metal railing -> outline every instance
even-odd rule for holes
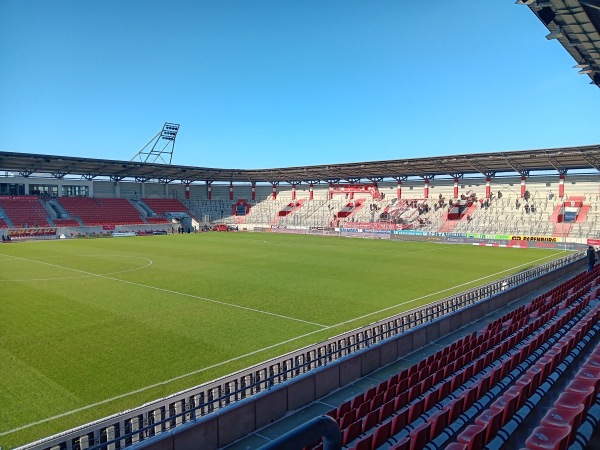
[[[333,363],[351,354],[374,345],[476,303],[584,258],[583,253],[573,253],[567,256],[484,285],[393,316],[358,329],[344,333],[317,344],[311,345],[238,372],[125,412],[105,418],[21,447],[18,449],[55,450],[118,450],[140,442],[205,416],[313,370]]]

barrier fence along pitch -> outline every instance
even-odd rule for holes
[[[21,447],[17,449],[56,450],[118,450],[139,442],[212,413],[231,404],[249,397],[315,369],[336,361],[348,355],[404,333],[414,328],[483,300],[508,289],[582,259],[584,254],[574,253],[568,256],[491,283],[391,317],[365,327],[344,333],[321,343],[306,347],[250,368],[129,411],[105,418]]]

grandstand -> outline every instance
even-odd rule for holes
[[[243,231],[297,233],[470,244],[492,246],[561,248],[575,251],[567,257],[378,322],[191,389],[24,446],[35,450],[206,449],[280,448],[381,450],[542,448],[573,449],[600,448],[600,268],[586,273],[580,251],[588,245],[600,245],[599,145],[590,146],[259,170],[232,170],[0,152],[0,167],[20,195],[0,196],[0,235],[18,239],[85,238],[122,233],[173,232],[173,222],[187,217],[197,230],[233,226]],[[552,0],[548,2],[523,1],[574,58],[595,85],[600,86],[598,58],[598,6],[593,2]],[[57,196],[35,195],[33,185],[42,177]],[[87,195],[70,196],[73,186]]]

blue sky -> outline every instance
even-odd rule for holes
[[[101,1],[1,0],[0,5],[0,150],[5,151],[130,160],[167,121],[181,124],[173,158],[173,164],[226,168],[268,168],[596,144],[600,143],[598,113],[600,90],[573,69],[574,61],[558,42],[545,40],[547,31],[527,7],[515,5],[513,0],[432,0],[427,2],[332,0]]]

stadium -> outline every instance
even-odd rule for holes
[[[491,449],[518,448],[591,449],[600,447],[600,268],[590,266],[589,250],[600,246],[600,145],[489,152],[265,169],[225,169],[171,164],[180,125],[169,121],[131,161],[0,151],[0,265],[2,330],[0,334],[0,448],[47,450],[193,449]],[[594,0],[519,0],[548,29],[547,39],[558,41],[593,87],[600,87],[600,4]]]

